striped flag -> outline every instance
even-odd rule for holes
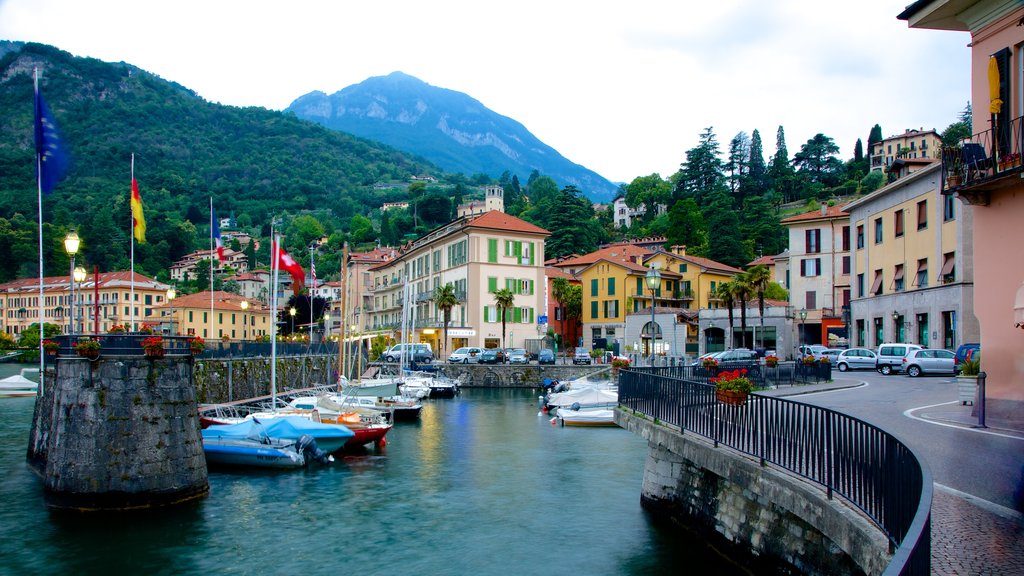
[[[316,282],[316,273],[313,253],[311,250],[311,254],[310,263],[311,267],[312,287],[316,288],[317,283]]]
[[[211,207],[211,224],[212,228],[211,233],[216,245],[216,249],[218,260],[222,262],[226,261],[223,242],[219,228],[219,222],[216,216],[215,210]]]
[[[130,204],[133,217],[133,232],[136,240],[140,243],[145,243],[146,224],[144,217],[142,200],[136,180],[132,177],[131,187],[132,187]]]

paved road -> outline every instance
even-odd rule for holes
[[[930,467],[936,488],[932,518],[932,570],[934,574],[1024,574],[1024,481],[1024,431],[1005,423],[987,421],[989,428],[983,430],[972,427],[977,421],[970,406],[961,406],[957,401],[956,381],[949,377],[930,376],[915,378],[898,375],[885,377],[874,372],[836,374],[834,383],[818,387],[832,390],[796,396],[792,399],[838,410],[876,425],[894,434],[915,450]],[[772,395],[784,395],[788,390],[780,389]]]

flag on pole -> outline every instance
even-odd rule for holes
[[[292,256],[285,252],[283,248],[276,247],[276,242],[272,244],[272,254],[276,252],[278,255],[278,260],[275,266],[278,270],[284,270],[290,274],[293,280],[293,292],[297,295],[304,285],[304,271],[301,266]]]
[[[131,187],[132,187],[130,204],[133,217],[133,230],[135,239],[140,243],[145,243],[146,224],[145,222],[141,197],[136,180],[132,177]]]
[[[314,255],[311,249],[311,254],[310,261],[311,269],[312,287],[315,289],[317,285],[316,278],[316,272],[315,268]]]
[[[36,153],[38,157],[38,178],[43,193],[48,194],[54,189],[65,175],[70,165],[70,157],[63,143],[53,117],[43,99],[41,92],[37,88],[35,94],[35,137]]]
[[[226,261],[224,253],[224,246],[219,227],[219,222],[216,216],[215,210],[211,209],[211,215],[212,237],[215,241],[218,260],[222,262]]]

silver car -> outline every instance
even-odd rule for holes
[[[909,352],[902,360],[903,369],[908,376],[915,377],[927,373],[935,373],[951,375],[956,375],[956,361],[954,352],[942,349],[922,349]]]
[[[529,357],[525,349],[517,348],[511,351],[509,355],[509,364],[529,364]]]
[[[449,356],[448,361],[450,363],[461,363],[465,364],[474,363],[478,363],[480,358],[482,355],[482,349],[477,347],[463,347],[458,349]]]
[[[864,348],[851,348],[853,349],[843,350],[834,360],[839,371],[843,372],[854,369],[876,369],[877,354],[872,350]]]

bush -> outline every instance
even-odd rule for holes
[[[980,373],[980,354],[976,354],[972,357],[967,359],[959,365],[960,375],[969,376],[978,376]]]

